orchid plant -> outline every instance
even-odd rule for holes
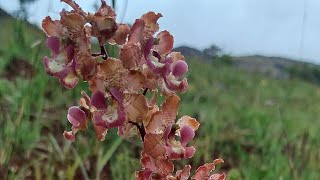
[[[71,142],[76,140],[76,133],[88,129],[88,123],[92,123],[97,137],[100,141],[104,140],[108,130],[117,127],[119,136],[126,139],[135,136],[142,140],[141,160],[142,170],[135,172],[136,179],[159,179],[182,180],[189,179],[191,166],[187,165],[181,170],[174,170],[174,161],[193,157],[196,149],[188,143],[193,139],[200,124],[196,119],[186,115],[176,120],[180,98],[176,93],[186,93],[189,84],[184,76],[188,70],[188,66],[183,55],[179,52],[172,52],[174,40],[173,36],[167,31],[159,31],[158,19],[162,17],[160,13],[149,12],[136,19],[132,26],[117,23],[115,11],[102,0],[100,8],[93,14],[82,10],[80,6],[71,0],[61,0],[73,8],[70,12],[64,9],[60,12],[60,20],[53,20],[48,16],[42,22],[43,29],[48,37],[46,42],[52,56],[43,58],[44,67],[48,74],[58,79],[63,86],[70,89],[75,87],[79,81],[88,82],[91,96],[82,91],[79,106],[69,107],[67,118],[72,125],[71,130],[63,133],[64,137]],[[198,168],[192,178],[198,180],[208,179],[221,180],[225,179],[225,174],[211,174],[217,164],[222,163],[223,159],[216,159],[212,163],[208,163]],[[107,43],[119,46],[118,58],[109,57],[105,47]],[[91,38],[97,38],[101,50],[98,54],[92,51],[91,44]],[[157,105],[158,94],[165,96],[165,100],[161,105]],[[150,93],[150,98],[146,97],[146,93]]]

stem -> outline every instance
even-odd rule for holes
[[[92,56],[97,57],[98,56],[102,56],[100,55],[104,56],[102,58],[105,60],[107,60],[109,56],[104,46],[100,46],[100,50],[101,52],[100,53],[96,53],[92,54]]]
[[[143,93],[144,97],[145,96],[148,90],[148,88],[146,88]]]
[[[136,126],[137,127],[142,139],[143,142],[144,140],[144,138],[146,134],[143,124],[141,125],[138,124],[138,123],[131,121],[128,122]]]
[[[101,51],[101,55],[104,55],[103,59],[105,60],[109,57],[107,52],[104,46],[100,46]]]

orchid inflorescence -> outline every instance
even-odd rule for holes
[[[183,55],[179,52],[172,52],[174,39],[168,31],[162,31],[158,33],[159,29],[158,20],[163,15],[152,12],[146,13],[130,27],[126,24],[116,24],[116,15],[113,9],[102,0],[102,4],[95,14],[83,11],[78,4],[71,0],[60,0],[72,7],[71,11],[62,10],[60,14],[60,20],[53,20],[48,16],[42,21],[42,26],[47,36],[47,45],[51,51],[51,57],[44,57],[43,61],[45,69],[48,74],[57,78],[65,88],[74,88],[80,80],[88,82],[91,96],[82,91],[79,106],[69,107],[67,118],[72,125],[71,131],[64,131],[63,136],[70,141],[75,141],[75,133],[86,130],[90,121],[93,125],[96,135],[99,140],[103,141],[109,128],[118,128],[118,135],[124,138],[137,136],[142,140],[143,148],[141,155],[142,169],[136,173],[136,179],[167,179],[178,180],[189,179],[191,166],[187,165],[181,170],[177,170],[174,174],[174,165],[172,161],[190,158],[194,156],[196,149],[188,144],[193,139],[200,124],[197,120],[189,116],[183,116],[176,121],[177,113],[180,100],[176,93],[186,93],[188,86],[187,79],[183,77],[188,70],[188,66]],[[196,180],[209,179],[225,179],[225,174],[211,174],[216,164],[223,163],[223,159],[217,159],[212,162],[199,167],[191,178]],[[106,43],[119,46],[118,58],[109,57],[105,47]],[[92,53],[91,40],[94,36],[98,40],[101,52],[97,53]],[[165,100],[159,107],[157,103],[157,94],[165,95]],[[151,93],[151,98],[146,97],[147,92]]]

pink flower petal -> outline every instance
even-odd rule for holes
[[[76,141],[75,140],[75,134],[71,131],[67,132],[69,131],[64,131],[63,136],[68,140],[72,142]]]
[[[181,141],[182,146],[186,146],[189,141],[194,138],[195,134],[195,133],[192,128],[188,126],[183,126],[185,127],[182,127],[180,131]]]
[[[86,117],[86,116],[85,112],[78,107],[76,106],[74,106],[69,108],[67,117],[69,121],[72,125],[80,126],[80,125],[85,123]]]
[[[172,74],[177,77],[181,77],[183,75],[187,72],[188,72],[188,66],[186,62],[182,60],[179,60],[175,65],[173,68]]]
[[[104,92],[103,94],[101,91],[97,91],[93,93],[91,97],[91,105],[93,106],[99,110],[103,110],[107,109],[107,105],[106,100],[104,96]]]
[[[110,91],[113,96],[113,98],[114,96],[116,100],[120,103],[124,102],[123,101],[123,94],[117,89],[112,87],[111,89],[110,87]]]
[[[48,47],[55,55],[59,54],[60,40],[58,37],[55,37],[51,36],[53,37],[48,37],[46,41]]]
[[[72,60],[74,57],[75,51],[74,53],[75,49],[74,51],[74,46],[72,45],[68,45],[66,49],[67,54],[67,58],[70,60]]]

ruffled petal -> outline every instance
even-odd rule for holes
[[[173,163],[168,160],[169,159],[163,158],[152,158],[148,156],[143,156],[141,160],[141,163],[145,169],[150,169],[153,173],[158,175],[158,177],[165,177],[173,172],[174,168],[174,167]]]
[[[113,7],[108,6],[104,0],[101,0],[101,5],[95,14],[95,16],[111,17],[113,17],[113,19],[116,15],[115,11],[111,8]]]
[[[189,86],[188,87],[188,82],[186,78],[180,81],[175,79],[176,78],[172,75],[168,76],[166,76],[165,79],[159,79],[158,82],[159,88],[160,88],[162,93],[167,96],[175,93],[176,92],[185,93],[187,90]]]
[[[192,179],[196,180],[200,180],[207,179],[210,177],[210,173],[214,170],[216,165],[225,162],[221,159],[217,159],[212,162],[214,163],[207,163],[202,166],[199,167],[196,171],[194,175],[193,177],[192,175]]]
[[[97,91],[93,93],[91,97],[91,105],[98,109],[99,110],[105,110],[107,109],[107,105],[106,100],[104,96],[104,93],[100,91]]]
[[[128,43],[135,43],[133,44],[141,42],[144,40],[143,31],[144,33],[145,23],[143,20],[139,19],[138,18],[132,26],[130,30],[130,33],[128,39]]]
[[[196,150],[195,149],[193,146],[189,147],[185,147],[180,144],[177,141],[175,144],[171,144],[168,146],[166,146],[167,154],[170,159],[175,160],[185,159],[192,158],[194,155]]]
[[[138,44],[128,43],[130,44],[125,44],[121,49],[119,57],[122,62],[123,62],[123,66],[127,69],[131,70],[136,69],[144,62],[142,58],[142,55],[140,46]]]
[[[161,111],[159,111],[155,113],[151,116],[151,118],[146,127],[146,129],[148,132],[156,134],[163,133],[167,127],[174,124],[176,117],[180,99],[177,95],[172,95],[168,97],[167,97],[165,101],[161,106]]]
[[[105,139],[106,133],[107,135],[108,128],[104,127],[106,126],[94,125],[94,129],[98,140],[100,141],[104,141]]]
[[[223,173],[221,174],[212,174],[209,178],[208,180],[225,180],[226,176],[227,175]]]
[[[84,26],[86,23],[86,21],[84,17],[79,14],[75,13],[71,13],[63,11],[60,13],[61,17],[61,24],[67,29],[68,33],[68,37],[75,42],[78,42],[84,35]]]
[[[143,153],[144,153],[153,158],[155,158],[164,157],[166,153],[166,150],[164,146],[164,141],[163,143],[162,138],[160,135],[152,134],[147,134],[144,139],[144,144],[143,142],[144,148]]]
[[[63,35],[63,28],[60,22],[60,21],[57,20],[53,21],[50,16],[47,16],[42,22],[42,27],[45,32],[47,36],[52,37],[50,36],[57,37],[62,37]]]
[[[79,79],[75,74],[71,73],[69,74],[65,77],[61,79],[59,79],[59,82],[66,88],[70,89],[74,88],[77,84],[79,80]]]
[[[180,125],[178,126],[182,128],[182,127],[187,126],[193,129],[193,131],[195,131],[199,128],[200,124],[196,119],[189,116],[185,116],[187,115],[183,116],[179,119],[178,120],[176,124]]]
[[[176,172],[176,178],[179,180],[187,180],[189,178],[190,174],[191,166],[189,165],[187,165],[183,168],[185,169],[179,170]]]
[[[157,36],[157,40],[158,38],[159,42],[156,46],[155,44],[155,48],[160,55],[167,54],[171,52],[173,48],[174,40],[173,36],[167,31],[161,31]]]
[[[144,35],[144,37],[149,38],[147,37],[151,37],[154,34],[159,30],[159,24],[157,23],[158,19],[162,17],[163,16],[159,13],[151,12],[149,12],[145,14],[140,18],[145,22]]]
[[[125,121],[125,113],[124,113],[122,108],[120,107],[119,107],[118,103],[113,103],[115,104],[110,105],[106,111],[101,111],[94,113],[94,120],[96,124],[101,125],[100,123],[103,122],[107,128],[113,128],[118,127],[123,125]]]
[[[117,29],[114,36],[113,35],[113,40],[118,44],[120,45],[125,44],[128,36],[130,32],[130,29],[128,25],[126,24],[120,24]]]
[[[147,100],[146,100],[145,96],[144,96],[140,94],[126,94],[124,99],[123,106],[129,120],[135,122],[142,122],[143,119],[147,116],[148,110]]]

